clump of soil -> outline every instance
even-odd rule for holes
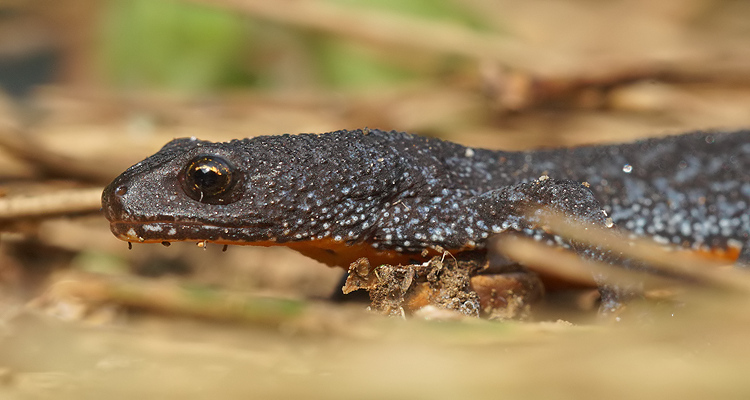
[[[346,294],[359,289],[368,290],[371,301],[371,309],[387,315],[406,315],[428,306],[451,310],[467,316],[484,317],[495,319],[522,319],[528,317],[531,304],[542,297],[543,289],[541,282],[536,275],[530,272],[515,272],[507,274],[480,274],[487,269],[487,261],[477,261],[476,257],[465,259],[457,259],[447,253],[442,256],[436,256],[423,264],[405,265],[383,265],[372,267],[367,258],[361,258],[350,265],[348,277],[342,290]]]

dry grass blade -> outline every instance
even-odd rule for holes
[[[457,25],[436,22],[368,9],[334,5],[324,1],[299,1],[225,0],[219,1],[189,0],[192,2],[230,9],[252,16],[306,29],[314,30],[382,45],[403,47],[442,54],[456,54],[479,60],[492,59],[502,60],[503,64],[510,67],[533,71],[544,60],[548,60],[551,56],[511,38],[497,35],[480,33]]]
[[[157,282],[134,278],[118,278],[88,274],[79,274],[59,280],[44,297],[36,300],[37,306],[43,308],[45,304],[71,299],[91,305],[106,303],[111,303],[150,310],[172,315],[183,315],[220,320],[228,320],[248,322],[263,325],[276,326],[280,323],[297,317],[305,311],[305,304],[297,300],[256,296],[248,294],[230,293],[204,287],[190,287],[162,282]]]
[[[674,283],[672,279],[650,275],[643,271],[633,271],[602,263],[585,261],[573,252],[545,245],[532,239],[508,235],[499,237],[495,242],[495,249],[510,258],[530,267],[535,271],[551,275],[563,279],[567,282],[573,282],[591,286],[597,286],[593,279],[593,275],[602,275],[615,282],[633,286],[642,283],[648,286],[667,286]]]
[[[22,218],[27,217],[40,217],[65,214],[98,211],[101,207],[101,199],[102,187],[95,188],[73,189],[60,190],[48,193],[31,195],[22,195],[0,198],[0,220],[5,220]]]
[[[544,223],[552,231],[566,238],[579,242],[602,247],[621,253],[628,258],[645,262],[651,269],[672,276],[683,277],[690,280],[708,285],[742,292],[750,294],[750,279],[747,275],[729,267],[727,263],[699,256],[689,251],[683,251],[679,248],[665,246],[644,238],[632,238],[619,234],[614,231],[589,225],[571,224],[570,220],[552,213],[547,213]]]
[[[112,180],[118,171],[111,171],[101,168],[92,168],[91,164],[81,162],[75,159],[58,154],[48,150],[40,143],[33,139],[28,132],[16,130],[0,130],[0,146],[15,157],[31,164],[34,168],[48,177],[73,179],[79,181],[100,184],[105,184]]]

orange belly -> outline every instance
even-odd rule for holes
[[[347,245],[343,242],[333,240],[329,238],[309,241],[268,244],[262,243],[259,246],[280,245],[286,246],[306,256],[330,266],[339,266],[345,268],[358,259],[363,257],[367,258],[372,265],[380,265],[384,264],[395,265],[406,265],[424,262],[433,256],[439,254],[435,249],[429,249],[421,254],[415,253],[406,254],[390,250],[377,249],[369,243],[360,243],[352,245]]]

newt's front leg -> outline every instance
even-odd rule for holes
[[[589,188],[578,182],[567,180],[555,180],[544,176],[537,180],[502,188],[486,193],[473,200],[478,214],[486,216],[487,220],[492,222],[494,231],[501,234],[514,233],[540,240],[548,239],[553,244],[570,248],[584,259],[610,264],[615,264],[622,258],[620,254],[614,252],[601,245],[581,243],[559,236],[546,225],[550,216],[554,214],[573,224],[604,229],[612,228],[613,224],[607,216]],[[634,294],[632,288],[622,287],[606,281],[606,276],[597,275],[593,277],[599,286],[602,301],[600,311],[604,313],[612,312],[619,308],[624,300]]]
[[[744,244],[740,253],[739,257],[736,262],[737,267],[750,269],[750,237],[746,237]]]
[[[400,265],[371,265],[364,257],[350,266],[348,279],[343,289],[345,293],[362,288],[369,291],[373,309],[389,314],[415,311],[427,305],[450,309],[469,315],[479,315],[492,318],[522,318],[528,314],[529,306],[543,295],[543,285],[538,275],[513,262],[500,262],[490,241],[484,244],[489,252],[466,250],[452,254],[447,252],[422,264]],[[547,241],[552,245],[570,248],[586,260],[611,264],[623,262],[621,255],[601,246],[586,244],[567,239],[550,229],[548,223],[551,215],[562,216],[564,221],[580,226],[606,229],[613,226],[590,190],[580,183],[568,180],[555,180],[544,177],[538,180],[497,189],[471,199],[463,204],[468,214],[480,218],[493,235],[519,235]],[[607,282],[605,276],[594,276],[602,298],[600,312],[607,313],[618,310],[623,301],[634,294],[634,290]]]

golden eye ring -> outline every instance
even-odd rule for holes
[[[207,155],[199,155],[190,161],[181,173],[180,178],[183,188],[188,196],[200,202],[210,204],[223,204],[230,203],[239,199],[239,194],[233,190],[241,179],[241,175],[231,163],[219,156]]]

